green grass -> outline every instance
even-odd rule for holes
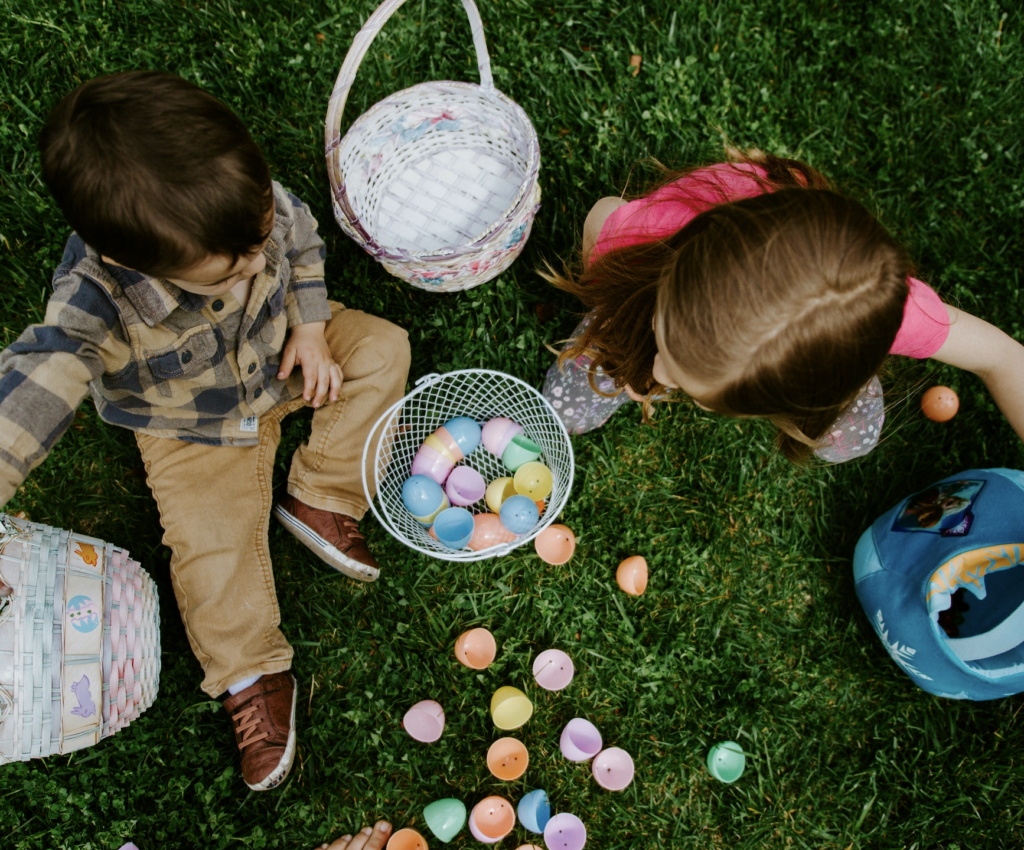
[[[855,600],[850,563],[855,540],[870,521],[904,495],[960,468],[1024,465],[1022,447],[975,377],[925,364],[899,364],[887,386],[890,407],[884,442],[871,456],[842,467],[797,469],[771,453],[771,433],[764,423],[727,421],[681,404],[663,408],[650,428],[629,408],[594,435],[574,439],[578,473],[564,519],[580,536],[576,557],[565,568],[546,567],[527,547],[502,560],[455,566],[412,554],[370,522],[368,535],[387,566],[382,580],[367,588],[330,573],[275,527],[271,540],[285,632],[293,642],[300,691],[299,760],[283,789],[255,796],[243,788],[227,717],[198,690],[200,674],[177,618],[156,511],[131,437],[99,422],[91,404],[10,505],[40,520],[128,545],[160,583],[165,667],[156,705],[128,729],[89,751],[0,768],[0,847],[115,848],[130,838],[142,848],[310,847],[379,816],[420,826],[427,801],[547,788],[556,808],[583,816],[594,848],[1019,848],[1024,833],[1021,699],[975,704],[936,699],[917,689],[890,661]],[[908,246],[922,276],[948,298],[1024,340],[1021,313],[1023,15],[1016,2],[832,2],[633,0],[479,0],[498,86],[526,109],[541,136],[543,205],[523,257],[501,279],[464,294],[436,296],[401,285],[340,234],[331,216],[322,147],[327,97],[351,39],[375,3],[124,0],[0,0],[0,234],[0,325],[7,343],[42,312],[67,229],[39,179],[34,139],[55,100],[80,81],[114,70],[158,67],[185,75],[224,99],[247,121],[281,181],[311,203],[326,237],[331,296],[395,321],[411,331],[413,375],[466,367],[502,368],[538,386],[550,357],[543,346],[569,333],[577,307],[533,273],[540,261],[570,254],[590,203],[623,187],[639,158],[684,164],[718,158],[722,139],[805,158],[871,206]],[[413,0],[397,14],[363,62],[346,120],[393,90],[427,79],[477,80],[467,22],[455,0]],[[525,780],[505,786],[489,777],[482,756],[496,733],[485,714],[489,695],[503,683],[520,684],[536,698],[536,716],[521,732],[532,759]],[[587,716],[637,760],[637,780],[623,793],[609,794],[557,754],[558,731],[576,713]],[[477,623],[491,627],[501,644],[497,662],[484,674],[461,669],[450,652],[457,633]],[[579,674],[563,694],[538,693],[528,676],[532,655],[552,645],[569,651]],[[445,705],[449,727],[435,746],[414,745],[399,726],[406,707],[429,695]],[[752,753],[747,774],[732,787],[710,780],[702,763],[710,744],[732,737]],[[929,423],[916,411],[920,384],[946,381],[960,393],[963,410],[948,426]],[[646,596],[628,599],[614,587],[614,566],[628,553],[647,556],[653,573]],[[286,429],[285,444],[294,446],[306,424],[300,419]],[[632,53],[644,56],[640,75],[629,74]],[[475,846],[465,831],[450,847]]]

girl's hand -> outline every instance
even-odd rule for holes
[[[355,836],[346,835],[330,844],[322,844],[319,850],[381,850],[384,846],[391,833],[391,825],[385,821],[379,821],[373,828],[367,827],[358,832]]]
[[[633,390],[631,386],[627,384],[624,389],[627,394],[633,401],[641,403],[645,401],[646,396],[638,394],[637,392]]]
[[[295,326],[291,330],[283,352],[281,365],[277,377],[282,380],[287,379],[296,364],[300,366],[304,377],[303,399],[311,401],[314,408],[319,408],[328,394],[330,402],[336,401],[343,382],[343,374],[341,368],[334,360],[324,336],[325,322],[313,322]]]

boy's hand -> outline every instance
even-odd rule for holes
[[[319,850],[382,850],[391,831],[391,825],[385,821],[378,821],[375,828],[368,827],[357,833],[355,837],[346,835],[330,844],[322,844]]]
[[[286,379],[297,364],[301,368],[304,380],[303,399],[312,402],[313,408],[319,408],[326,397],[335,402],[343,382],[343,374],[340,366],[334,361],[324,335],[326,323],[322,321],[293,326],[283,352],[281,365],[277,377],[282,380]]]

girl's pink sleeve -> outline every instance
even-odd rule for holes
[[[674,234],[705,209],[726,202],[760,194],[763,190],[762,185],[751,173],[764,177],[764,170],[745,164],[721,163],[694,171],[646,196],[623,205],[611,213],[604,222],[591,256],[593,258],[612,250],[664,239]]]
[[[908,281],[910,290],[904,309],[903,321],[889,353],[923,359],[933,356],[942,346],[946,340],[949,330],[949,317],[946,308],[935,291],[921,281],[911,277]]]

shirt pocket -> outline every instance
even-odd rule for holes
[[[145,350],[145,358],[155,381],[160,382],[176,379],[186,379],[194,377],[216,365],[212,362],[218,353],[218,340],[213,328],[207,325],[193,328],[186,332],[171,346],[155,351]]]

